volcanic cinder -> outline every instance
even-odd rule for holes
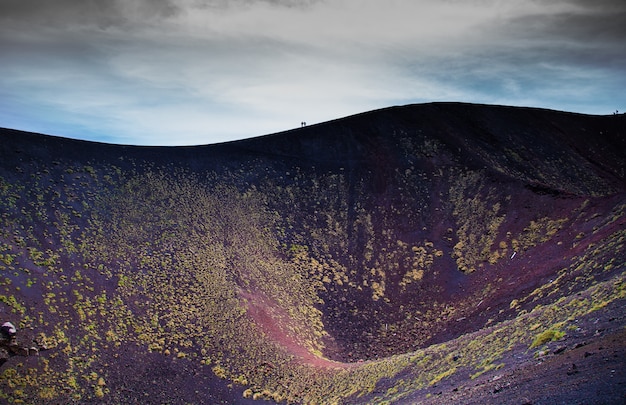
[[[625,355],[626,115],[592,116],[539,109],[445,103],[390,108],[247,140],[195,147],[136,147],[94,143],[4,129],[0,130],[0,320],[17,324],[19,345],[40,347],[39,356],[12,356],[0,348],[0,400],[9,403],[251,403],[263,399],[287,403],[352,404],[403,403],[623,403],[626,399]]]

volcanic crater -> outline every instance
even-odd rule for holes
[[[0,315],[19,326],[21,343],[40,345],[39,356],[4,355],[0,371],[0,399],[8,402],[145,403],[251,403],[263,399],[288,403],[514,403],[526,402],[621,403],[626,399],[626,376],[623,370],[626,218],[626,116],[593,116],[540,109],[448,103],[435,103],[389,108],[275,134],[228,143],[188,147],[144,147],[101,144],[4,129],[0,133]]]

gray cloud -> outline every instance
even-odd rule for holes
[[[550,4],[550,6],[533,9],[526,13],[512,16],[489,29],[495,38],[503,38],[492,42],[494,52],[503,64],[509,59],[511,65],[520,70],[531,71],[539,71],[538,66],[542,65],[560,69],[561,73],[585,70],[590,78],[602,74],[612,74],[626,70],[626,54],[623,50],[626,42],[626,2],[607,0],[591,2],[572,0],[571,1],[551,2],[537,1],[541,4]]]
[[[544,13],[536,12],[510,20],[515,34],[524,36],[551,40],[574,41],[578,43],[609,44],[613,45],[620,42],[623,46],[626,36],[626,2],[599,1],[593,2],[584,2],[572,1],[570,5],[582,4],[580,8],[567,8],[550,13]]]
[[[265,4],[282,7],[295,7],[299,8],[308,7],[327,0],[197,0],[191,4],[196,7],[204,8],[211,7],[228,8],[246,6],[258,4]]]
[[[116,0],[56,0],[52,1],[40,0],[1,0],[0,5],[0,21],[37,30],[37,25],[43,25],[49,27],[64,27],[68,25],[93,25],[103,28],[114,26],[124,26],[144,20],[158,19],[174,16],[179,10],[178,6],[170,0],[136,0],[132,1]]]

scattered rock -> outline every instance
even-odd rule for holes
[[[537,352],[536,357],[539,358],[547,356],[549,354],[549,350],[548,349],[544,349]]]
[[[493,391],[494,395],[495,394],[499,393],[505,389],[509,388],[509,385],[507,384],[505,385],[496,385]]]
[[[569,376],[576,374],[579,372],[577,368],[576,364],[572,364],[571,368],[568,370],[566,374]]]
[[[579,342],[581,343],[577,343],[574,347],[574,349],[577,349],[584,346],[588,344],[587,342]]]

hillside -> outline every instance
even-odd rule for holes
[[[93,143],[5,129],[0,130],[0,320],[17,324],[21,341],[46,347],[37,357],[10,356],[0,367],[0,400],[9,403],[254,403],[258,398],[291,403],[517,403],[521,402],[620,403],[626,398],[626,374],[623,368],[626,283],[626,115],[592,116],[537,109],[445,103],[393,107],[249,140],[194,147],[135,147]]]

